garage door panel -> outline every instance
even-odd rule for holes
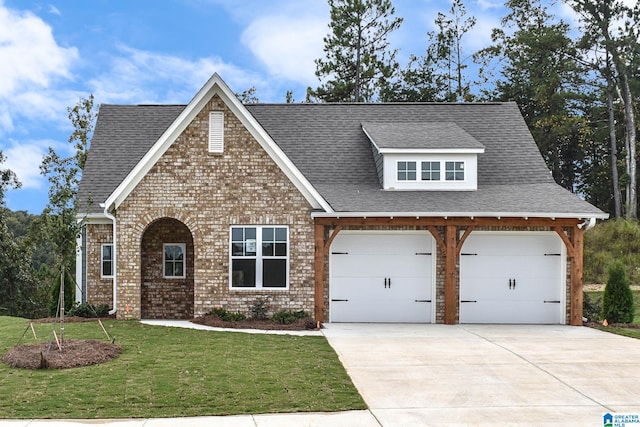
[[[379,277],[383,278],[392,275],[406,277],[419,275],[425,277],[430,273],[429,259],[423,256],[418,256],[414,254],[408,255],[372,255],[360,254],[354,255],[350,253],[346,254],[334,255],[332,259],[333,263],[333,268],[332,272],[334,277],[360,277],[364,276],[373,277]]]
[[[524,323],[553,324],[557,323],[557,314],[560,308],[558,303],[552,303],[521,301],[513,302],[506,304],[502,301],[486,301],[474,303],[470,302],[465,303],[461,303],[460,323]],[[488,319],[485,313],[491,312],[492,316]]]
[[[473,253],[473,255],[460,256],[460,323],[562,323],[562,309],[558,302],[563,300],[562,257],[557,255],[561,253],[562,244],[558,236],[550,234],[485,234],[470,235],[463,247],[462,253]]]
[[[330,270],[330,320],[336,322],[430,322],[432,317],[433,258],[431,254],[434,239],[427,233],[342,233],[336,237],[331,247]]]

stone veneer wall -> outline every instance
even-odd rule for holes
[[[87,293],[86,297],[88,302],[95,305],[105,304],[112,308],[113,306],[113,278],[101,278],[101,244],[112,243],[112,224],[92,224],[90,221],[86,226],[86,231],[87,235],[86,240],[86,257],[87,267],[86,271],[87,285]]]
[[[270,313],[280,309],[305,310],[313,314],[314,280],[314,231],[310,205],[269,156],[222,101],[216,95],[202,110],[152,168],[117,210],[118,228],[118,318],[141,318],[141,238],[148,225],[160,218],[174,218],[185,224],[192,234],[194,245],[194,315],[198,317],[217,305],[233,311],[248,312],[249,305],[259,297],[269,297]],[[289,225],[289,289],[281,290],[230,289],[229,280],[230,225]],[[224,111],[224,153],[208,153],[208,125],[209,111]]]

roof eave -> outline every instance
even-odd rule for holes
[[[445,218],[450,217],[483,218],[545,218],[554,219],[558,218],[567,219],[590,219],[592,218],[604,220],[609,218],[609,214],[605,213],[588,213],[584,212],[568,213],[562,213],[518,212],[330,212],[312,212],[312,218],[338,218],[342,217],[349,218],[360,217],[364,218],[377,217],[414,217],[418,218],[431,217]]]

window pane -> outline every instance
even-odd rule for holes
[[[275,256],[286,256],[287,254],[287,244],[285,243],[276,243],[275,246]]]
[[[256,228],[252,227],[248,227],[244,229],[245,231],[245,239],[249,240],[250,239],[256,240]]]
[[[166,261],[165,264],[165,276],[170,277],[175,276],[173,269],[173,263],[169,261]]]
[[[173,276],[175,276],[179,277],[184,276],[183,265],[183,263],[179,262],[174,264],[174,272]]]
[[[273,256],[274,254],[274,244],[272,243],[263,243],[262,247],[263,249],[262,255],[265,256]]]
[[[407,162],[407,170],[410,171],[415,171],[416,169],[416,162]]]
[[[102,255],[103,260],[111,260],[112,258],[112,246],[110,245],[106,245],[102,247],[103,251],[103,257]]]
[[[256,242],[255,238],[253,239],[247,239],[246,243],[245,244],[245,256],[255,256],[256,254]]]
[[[262,237],[263,241],[273,241],[274,239],[274,229],[272,228],[263,228],[262,233]]]
[[[263,262],[263,287],[286,287],[286,259],[264,259]]]
[[[232,241],[242,241],[243,239],[243,228],[232,228]]]
[[[407,180],[416,180],[416,172],[414,171],[407,173]]]
[[[232,255],[235,256],[242,256],[243,254],[243,244],[241,243],[233,243],[232,246]]]
[[[111,261],[103,261],[102,266],[102,276],[111,276],[112,274],[112,265]]]
[[[285,228],[277,228],[276,227],[275,232],[276,241],[286,242],[287,240],[287,229]]]
[[[232,259],[232,287],[255,287],[256,260],[252,259]]]

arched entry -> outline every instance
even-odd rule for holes
[[[141,249],[141,318],[146,319],[193,319],[194,287],[194,255],[193,238],[190,230],[184,223],[172,218],[162,218],[149,225],[142,236]]]

